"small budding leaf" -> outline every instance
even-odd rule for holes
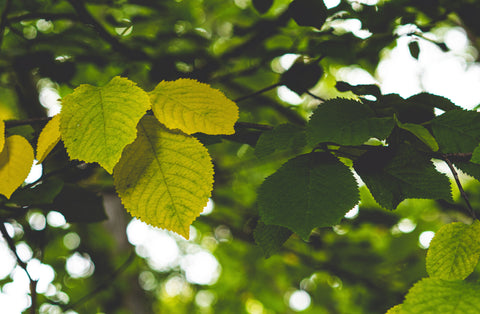
[[[258,203],[261,219],[267,224],[272,224],[286,227],[298,234],[302,239],[307,240],[313,228],[318,227],[328,227],[339,223],[346,213],[358,203],[359,196],[357,183],[350,169],[329,153],[311,153],[298,156],[288,161],[272,175],[265,179],[258,192]]]
[[[458,222],[448,224],[440,228],[431,242],[426,259],[426,267],[428,273],[431,277],[448,280],[463,280],[472,273],[480,257],[480,222],[477,220],[470,225]]]
[[[12,135],[6,139],[3,150],[0,154],[0,193],[9,199],[12,194],[24,181],[27,177],[33,164],[34,158],[33,148],[26,139],[18,135]]]
[[[82,160],[88,162],[97,162],[111,174],[115,165],[119,160],[124,147],[135,140],[137,123],[150,107],[150,101],[147,93],[140,88],[133,82],[125,78],[115,77],[106,85],[102,87],[96,87],[89,85],[81,85],[75,89],[73,93],[63,98],[60,126],[60,132],[70,158]]]
[[[139,122],[137,139],[125,148],[121,159],[114,170],[114,185],[126,209],[134,216],[151,225],[173,231],[189,239],[189,226],[200,214],[207,203],[213,186],[213,166],[207,150],[197,139],[181,132],[168,130],[152,116],[146,116]]]
[[[455,314],[459,313],[466,314],[475,314],[480,313],[480,285],[477,283],[472,283],[461,280],[450,281],[434,278],[426,278],[416,283],[409,291],[403,303],[400,308],[400,314]]]
[[[222,92],[207,85],[191,79],[180,79],[175,81],[162,81],[149,93],[152,104],[152,108],[155,115],[160,122],[170,129],[178,129],[185,133],[190,134],[200,132],[213,135],[218,134],[235,134],[234,125],[238,118],[238,108],[235,103],[227,98]]]
[[[57,114],[47,123],[41,132],[38,138],[37,147],[36,159],[38,164],[43,162],[43,161],[59,141],[61,137],[60,132],[60,115]]]

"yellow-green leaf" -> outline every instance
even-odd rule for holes
[[[432,241],[429,248],[426,259],[426,268],[429,275],[435,278],[450,280],[462,280],[472,273],[480,257],[480,222],[477,220],[470,225],[459,222],[452,223],[445,225],[439,229]]]
[[[433,136],[426,128],[419,124],[409,123],[402,123],[398,120],[396,116],[394,116],[397,125],[401,128],[411,133],[417,137],[419,139],[433,151],[435,152],[439,150],[439,146],[437,142]]]
[[[33,149],[29,143],[24,137],[17,135],[12,135],[6,139],[3,150],[0,154],[0,194],[4,194],[8,199],[14,191],[22,184],[28,175],[32,166],[34,157]]]
[[[169,130],[162,125],[152,116],[145,116],[138,124],[138,137],[134,142],[126,147],[119,162],[114,169],[114,184],[124,206],[132,215],[149,224],[176,232],[188,239],[189,235],[189,226],[199,215],[208,202],[213,185],[213,168],[210,156],[206,148],[195,138],[178,131]]]
[[[0,120],[0,152],[2,151],[5,143],[5,124],[3,120]]]
[[[97,87],[89,85],[81,85],[62,100],[63,105],[61,114],[60,129],[62,139],[71,158],[91,162],[97,162],[109,172],[111,173],[115,165],[118,161],[125,146],[136,139],[136,127],[139,120],[151,106],[147,93],[126,78],[116,77],[103,87]]]
[[[400,314],[401,312],[402,305],[400,304],[398,304],[391,308],[385,313],[388,314]]]
[[[51,151],[59,141],[61,136],[60,135],[60,115],[57,114],[47,123],[41,132],[38,139],[37,146],[37,151],[36,155],[37,163],[42,163],[45,158]]]
[[[234,102],[230,100],[220,91],[212,88],[210,86],[191,79],[180,79],[175,81],[163,81],[158,84],[154,90],[150,92],[150,97],[152,104],[152,108],[157,119],[168,128],[173,129],[179,129],[188,134],[192,134],[198,132],[209,134],[234,134],[234,125],[238,118],[238,108]]]

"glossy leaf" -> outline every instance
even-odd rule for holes
[[[439,199],[452,200],[450,182],[447,176],[436,171],[434,166],[428,157],[415,151],[407,145],[399,147],[397,151],[384,148],[366,153],[354,163],[355,170],[360,176],[371,192],[376,201],[383,207],[390,209],[394,209],[404,200],[408,198]]]
[[[168,130],[152,116],[145,116],[138,125],[138,137],[131,145],[127,146],[120,161],[114,169],[114,184],[125,208],[134,216],[151,225],[173,231],[189,239],[189,226],[200,214],[206,205],[211,194],[213,183],[213,166],[207,150],[198,140],[181,132]]]
[[[329,100],[319,106],[314,112],[307,126],[307,140],[310,145],[315,145],[322,142],[331,142],[342,145],[361,145],[369,139],[373,137],[383,141],[391,132],[395,123],[392,118],[376,118],[374,112],[367,105],[357,101],[348,99],[336,98],[338,99]]]
[[[136,139],[136,127],[139,120],[150,107],[149,95],[126,78],[116,77],[103,87],[96,87],[89,85],[81,85],[71,94],[64,97],[62,101],[63,106],[61,114],[60,129],[63,142],[71,159],[77,159],[88,162],[97,162],[110,173],[118,161],[125,146]]]
[[[400,310],[400,314],[454,314],[458,313],[467,314],[475,314],[480,312],[480,285],[477,283],[472,283],[464,281],[450,281],[433,278],[427,278],[418,282],[410,289]]]
[[[56,114],[45,126],[41,132],[38,139],[37,146],[37,151],[36,155],[37,163],[42,163],[45,158],[51,151],[60,140],[61,137],[60,132],[60,115]]]
[[[430,277],[449,280],[463,280],[472,273],[478,262],[480,255],[480,222],[477,220],[470,225],[458,222],[448,224],[439,229],[432,240],[430,244],[426,260],[426,268]]]
[[[18,135],[12,135],[6,139],[3,150],[0,154],[0,193],[9,199],[12,194],[24,181],[27,177],[33,164],[34,158],[33,148],[26,139]]]
[[[150,94],[149,92],[153,111],[158,120],[168,128],[173,129],[178,129],[188,134],[200,132],[213,135],[218,134],[235,134],[234,125],[238,118],[238,108],[235,103],[227,98],[222,92],[207,85],[191,79],[180,79],[175,81],[161,81]]]
[[[294,157],[286,163],[272,175],[265,179],[258,192],[258,204],[261,218],[267,224],[272,224],[286,227],[298,234],[306,241],[309,237],[311,230],[316,227],[327,227],[339,223],[346,213],[357,204],[359,197],[357,183],[350,169],[329,153],[311,153]]]

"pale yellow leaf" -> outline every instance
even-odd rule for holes
[[[37,163],[42,163],[46,157],[56,145],[59,141],[61,137],[60,134],[60,115],[57,114],[47,123],[41,132],[38,139],[37,146],[37,153],[36,155]]]
[[[175,81],[163,81],[158,84],[154,90],[149,93],[152,104],[152,108],[157,119],[168,128],[173,129],[179,129],[188,134],[192,134],[198,132],[209,134],[234,134],[234,125],[238,118],[238,108],[234,102],[230,100],[220,91],[212,88],[208,85],[191,79],[180,79]]]
[[[6,139],[3,151],[0,154],[0,194],[4,194],[9,199],[12,194],[24,181],[28,175],[32,166],[34,158],[33,149],[29,143],[24,137],[17,135],[12,135]]]
[[[126,147],[119,162],[114,169],[114,185],[126,209],[134,216],[151,225],[173,231],[188,239],[189,235],[189,226],[200,214],[207,203],[213,186],[213,168],[210,156],[206,148],[195,138],[178,131],[173,131],[166,128],[151,116],[146,116],[138,123],[138,137],[134,142]]]
[[[60,126],[61,137],[71,158],[91,162],[97,162],[109,172],[111,173],[115,165],[118,161],[125,146],[135,140],[137,123],[151,106],[148,94],[127,78],[115,77],[106,85],[102,87],[97,87],[89,85],[81,85],[72,93],[63,98]]]

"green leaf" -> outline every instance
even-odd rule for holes
[[[315,62],[311,62],[309,63],[301,61],[296,61],[287,71],[283,73],[281,77],[280,82],[291,90],[300,95],[306,92],[311,88],[315,86],[322,76],[324,72],[323,68],[319,64]]]
[[[480,255],[480,222],[477,220],[470,225],[459,222],[450,223],[441,227],[435,235],[430,244],[426,259],[426,268],[428,273],[431,277],[448,280],[463,280],[472,273],[478,262]]]
[[[470,161],[477,164],[480,164],[480,145],[478,145],[474,150],[471,158]]]
[[[305,129],[291,124],[281,124],[271,130],[263,132],[257,142],[255,149],[255,155],[259,158],[265,158],[276,152],[289,150],[290,151],[297,152],[306,145],[305,133]]]
[[[329,100],[318,106],[307,125],[307,140],[310,145],[315,145],[322,142],[332,142],[341,145],[361,145],[369,139],[373,137],[382,140],[386,138],[391,132],[395,123],[392,118],[376,118],[374,112],[367,105],[357,101],[348,99],[336,98],[338,99]]]
[[[292,235],[292,231],[284,227],[275,225],[267,225],[259,220],[256,227],[254,231],[254,237],[256,244],[260,246],[264,252],[266,258],[277,252],[282,246],[290,237]]]
[[[288,161],[272,175],[267,178],[260,187],[258,195],[258,204],[261,218],[267,224],[272,224],[286,227],[301,236],[303,240],[308,240],[311,230],[316,227],[326,227],[338,224],[345,214],[358,203],[359,197],[357,183],[350,169],[329,153],[312,153],[298,156]]]
[[[386,313],[387,314],[399,314],[401,313],[402,305],[400,304],[398,305],[397,305],[389,309]]]
[[[445,112],[445,113],[433,119],[431,125],[433,133],[439,145],[440,149],[443,153],[468,153],[473,152],[480,142],[480,113],[475,111],[455,110]]]
[[[401,123],[395,116],[395,121],[398,127],[407,131],[411,133],[417,137],[419,139],[433,151],[438,151],[439,147],[438,144],[435,139],[429,131],[424,127],[422,125],[410,123]]]
[[[269,10],[273,3],[273,0],[252,0],[252,3],[254,7],[260,14],[264,14],[265,13]]]
[[[378,98],[382,95],[381,94],[380,88],[376,85],[372,84],[366,85],[352,85],[346,82],[340,81],[338,81],[335,86],[340,92],[345,92],[350,91],[357,95],[361,96],[366,95],[372,95]]]
[[[49,204],[53,203],[55,198],[61,191],[65,183],[61,180],[56,178],[49,178],[41,183],[30,188],[25,189],[25,188],[16,190],[11,197],[11,201],[12,201],[20,205],[27,206],[34,205]]]
[[[477,283],[472,283],[464,281],[450,281],[433,278],[427,278],[418,282],[410,289],[400,310],[400,314],[459,314],[476,314],[480,313],[480,285]]]
[[[62,190],[56,197],[53,203],[53,208],[57,211],[63,214],[67,222],[72,223],[90,223],[102,221],[108,218],[103,205],[103,198],[96,193],[74,184],[65,184]]]
[[[320,29],[325,22],[328,15],[327,9],[325,5],[323,0],[295,0],[290,4],[289,9],[290,13],[292,17],[298,25],[303,26],[311,26]]]
[[[132,215],[149,224],[176,232],[188,239],[189,235],[190,224],[198,217],[206,205],[211,194],[213,183],[213,166],[207,149],[195,138],[178,131],[168,130],[152,116],[145,116],[138,125],[138,137],[133,143],[126,147],[121,159],[114,170],[114,184],[124,206]]]
[[[455,167],[456,167],[466,174],[474,178],[479,181],[480,181],[480,165],[478,164],[473,163],[469,162],[462,162],[456,161],[457,162],[454,162]]]
[[[457,109],[461,110],[461,107],[457,106],[448,99],[444,97],[424,92],[412,96],[407,99],[408,101],[413,103],[422,104],[423,106],[427,106],[440,109],[444,111],[457,110]]]
[[[89,162],[97,162],[110,173],[118,161],[125,146],[135,140],[137,123],[150,107],[150,101],[147,93],[126,78],[116,77],[103,87],[96,87],[89,85],[81,85],[72,93],[63,98],[62,102],[63,106],[60,118],[60,130],[63,141],[71,159],[77,159]]]
[[[388,209],[395,209],[399,203],[408,198],[439,199],[452,200],[450,182],[447,176],[436,171],[436,170],[430,159],[423,154],[417,152],[407,145],[403,145],[395,151],[385,148],[367,152],[353,164],[355,169],[367,186],[378,204]]]

